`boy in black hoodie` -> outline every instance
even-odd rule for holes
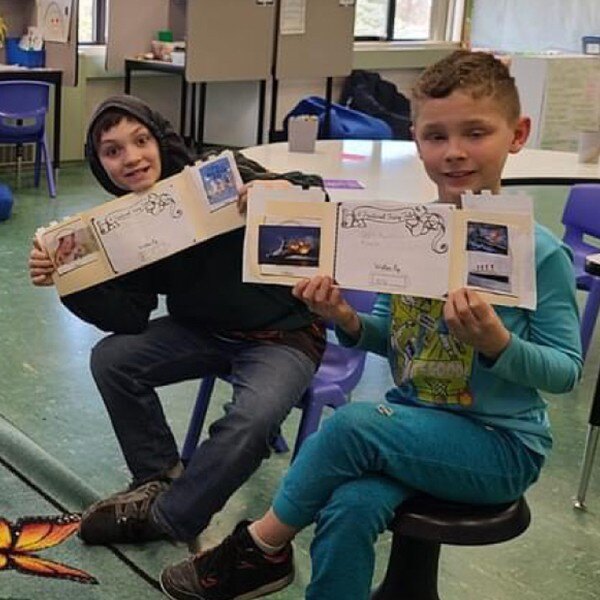
[[[83,514],[79,536],[89,544],[140,542],[161,539],[192,541],[209,523],[211,518],[270,454],[269,442],[277,433],[280,425],[310,383],[325,346],[323,327],[301,302],[293,298],[288,288],[241,283],[243,229],[234,230],[114,280],[61,298],[64,305],[79,318],[111,334],[95,345],[91,357],[91,371],[107,409],[133,480],[131,487],[89,507]],[[194,160],[182,140],[165,119],[140,100],[130,96],[114,96],[102,103],[93,115],[87,132],[86,153],[93,173],[104,188],[116,196],[148,189],[157,181],[177,173]],[[175,440],[167,423],[155,387],[208,375],[228,376],[233,386],[232,400],[225,415],[211,425],[208,439],[201,443],[183,472]],[[28,262],[33,285],[51,285],[53,267],[46,252],[34,245]],[[166,296],[168,316],[150,319],[159,295]]]

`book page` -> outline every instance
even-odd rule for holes
[[[182,250],[196,243],[199,239],[187,214],[188,210],[182,199],[182,192],[177,180],[168,179],[152,187],[148,192],[131,194],[93,209],[89,213],[91,223],[109,262],[113,273],[117,275],[131,271]]]
[[[112,277],[112,271],[98,240],[87,218],[83,215],[67,218],[46,228],[41,228],[35,233],[41,247],[46,249],[56,269],[53,274],[53,280],[59,295],[65,295],[83,289],[105,279]]]
[[[194,212],[197,213],[197,220],[200,238],[206,240],[223,233],[244,226],[246,221],[246,216],[239,213],[237,202],[238,196],[243,184],[232,151],[226,151],[204,162],[198,161],[192,166],[186,167],[184,172],[190,186],[189,197],[195,200]]]
[[[249,197],[244,252],[243,282],[249,282],[294,285],[302,278],[319,274],[333,276],[336,205],[324,202],[325,196],[321,189],[303,190],[297,187],[277,189],[270,186],[263,186],[257,181],[250,190]]]
[[[454,206],[441,204],[421,204],[373,201],[368,203],[341,202],[337,228],[337,247],[335,269],[335,278],[342,287],[436,298],[440,298],[448,291],[450,239]]]
[[[518,306],[534,310],[537,303],[534,252],[534,228],[532,215],[527,213],[456,210],[450,280],[450,291],[465,286],[476,289],[489,304],[511,306]]]
[[[59,295],[64,295],[84,289],[155,262],[215,236],[243,226],[245,222],[245,215],[240,215],[237,206],[238,194],[242,184],[232,153],[226,152],[203,162],[199,161],[177,174],[158,182],[145,192],[127,194],[69,218],[60,223],[39,230],[37,236],[43,248],[47,248],[56,265],[54,280]]]

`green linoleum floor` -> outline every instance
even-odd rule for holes
[[[90,498],[105,495],[128,484],[128,476],[106,415],[88,372],[89,349],[102,335],[70,315],[60,304],[54,290],[34,288],[29,283],[26,264],[30,241],[37,227],[89,207],[107,197],[82,165],[63,167],[58,180],[59,198],[50,200],[43,187],[37,192],[32,186],[32,174],[25,171],[15,197],[13,217],[0,224],[0,412],[0,455],[68,511],[80,511]],[[551,600],[599,598],[600,582],[600,456],[595,467],[588,496],[589,512],[577,513],[570,506],[577,486],[591,396],[600,358],[600,335],[597,331],[580,387],[569,395],[549,398],[556,441],[555,450],[541,479],[528,495],[533,514],[533,525],[521,538],[501,545],[481,548],[445,548],[442,555],[440,590],[444,600]],[[100,580],[99,586],[41,580],[10,572],[0,572],[0,598],[93,598],[120,599],[161,597],[134,568],[155,579],[162,565],[185,557],[186,547],[161,543],[119,548],[134,567],[108,549],[85,547],[74,537],[43,555],[86,569]],[[239,518],[258,516],[265,508],[290,458],[286,455],[273,456],[232,499],[201,538],[207,547],[227,534]],[[32,488],[0,465],[0,515],[12,519],[25,514],[55,514],[57,509]],[[160,391],[177,438],[182,441],[198,383],[187,382]],[[529,188],[535,198],[536,218],[561,235],[560,219],[566,188]],[[355,392],[354,399],[377,401],[391,382],[384,361],[370,357],[364,378]],[[310,574],[309,547],[312,532],[306,531],[297,538],[298,576],[292,587],[272,597],[278,600],[300,599]],[[221,411],[229,390],[226,384],[219,382],[209,412],[208,421]],[[386,534],[379,542],[377,572],[382,573],[390,540]],[[293,441],[299,416],[295,410],[283,427],[289,442]],[[0,172],[0,180],[16,187],[13,173]]]

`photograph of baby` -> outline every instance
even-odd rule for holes
[[[230,161],[227,157],[220,157],[215,160],[199,165],[198,169],[208,201],[212,211],[237,200],[238,192],[235,178]]]
[[[309,277],[315,274],[319,266],[319,259],[321,232],[320,227],[312,225],[284,224],[265,224],[258,227],[258,261],[262,274],[287,275],[301,277]]]
[[[48,235],[44,241],[58,273],[62,274],[89,263],[97,259],[98,246],[89,228],[82,223],[79,225],[71,224]]]
[[[513,272],[513,262],[510,254],[508,226],[504,225],[469,221],[467,225],[467,239],[466,243],[467,259],[467,285],[491,292],[514,295],[512,284]]]

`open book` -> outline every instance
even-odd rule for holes
[[[111,279],[139,268],[245,224],[245,216],[238,214],[237,199],[242,183],[232,152],[225,152],[214,158],[185,167],[180,173],[159,182],[145,192],[128,194],[38,230],[36,236],[41,246],[47,250],[56,268],[53,278],[59,295],[66,295]]]
[[[464,195],[462,210],[442,203],[419,204],[387,201],[329,203],[309,201],[293,190],[272,190],[256,187],[250,190],[245,238],[243,279],[247,282],[293,285],[301,278],[319,274],[332,276],[341,287],[442,299],[450,290],[466,286],[476,289],[492,304],[536,308],[536,296],[534,253],[534,230],[531,199],[523,195]]]

